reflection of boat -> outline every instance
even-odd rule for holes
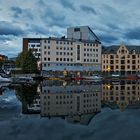
[[[102,80],[102,76],[98,75],[94,75],[92,76],[88,76],[84,77],[84,80],[89,80],[98,81]]]
[[[85,78],[81,77],[77,76],[78,77],[73,77],[70,79],[78,81],[80,80],[83,80]]]
[[[125,78],[128,80],[138,80],[140,78],[136,75],[130,75]]]
[[[22,83],[31,84],[35,83],[35,82],[32,77],[13,77],[12,79],[12,83],[17,83],[21,84]]]
[[[0,74],[0,82],[11,82],[11,79],[10,78],[2,77]]]
[[[0,83],[0,88],[5,87],[7,87],[11,84],[9,83]]]

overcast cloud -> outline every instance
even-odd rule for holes
[[[128,44],[140,44],[140,12],[139,8],[140,2],[139,0],[119,0],[115,1],[109,0],[65,0],[31,0],[33,1],[25,0],[0,0],[0,54],[4,54],[10,57],[16,56],[22,49],[22,37],[42,37],[55,36],[59,37],[66,34],[66,28],[70,26],[86,25],[90,26],[100,39],[103,45],[110,45],[123,43]]]

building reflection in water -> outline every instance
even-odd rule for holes
[[[101,104],[102,102],[102,107],[109,107],[113,109],[117,109],[118,108],[122,111],[123,111],[127,108],[138,108],[140,105],[140,84],[139,82],[131,81],[123,81],[115,83],[105,81],[104,83],[100,84],[91,83],[85,82],[73,83],[68,83],[64,81],[43,81],[37,88],[34,88],[34,91],[29,87],[28,90],[32,91],[32,92],[27,93],[27,89],[23,88],[24,90],[22,96],[21,95],[21,90],[19,93],[22,103],[23,113],[33,114],[31,113],[38,113],[43,117],[50,117],[48,118],[57,117],[61,117],[65,119],[70,122],[79,122],[79,123],[87,125],[94,116],[101,111]],[[37,93],[34,93],[35,89],[36,89],[37,89]],[[28,94],[32,94],[32,96],[26,97],[30,95]],[[32,101],[30,98],[32,97]]]
[[[122,111],[123,111],[127,108],[138,108],[140,104],[140,82],[138,81],[120,81],[119,83],[115,83],[109,84],[111,83],[106,83],[102,84],[102,105],[106,105],[112,108],[118,108]]]
[[[79,122],[83,124],[88,124],[90,120],[96,113],[100,112],[101,108],[101,85],[94,85],[82,84],[76,85],[78,84],[71,84],[73,83],[67,85],[63,81],[63,84],[61,81],[61,85],[58,85],[54,83],[48,85],[48,82],[44,81],[42,85],[42,91],[40,96],[41,98],[41,116],[53,117],[58,116],[64,117],[66,119],[71,122]]]

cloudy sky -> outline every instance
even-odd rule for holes
[[[86,25],[90,26],[100,39],[103,45],[110,45],[123,43],[128,44],[140,44],[140,12],[139,8],[140,2],[139,0],[115,0],[117,1],[111,0],[0,0],[0,54],[4,54],[10,57],[16,56],[22,49],[22,37],[42,37],[55,36],[59,37],[66,34],[66,28],[72,26]]]

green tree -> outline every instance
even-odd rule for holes
[[[27,51],[29,52],[23,52],[19,54],[16,60],[16,66],[17,68],[21,68],[21,71],[24,73],[36,73],[37,71],[37,60],[31,51]]]

